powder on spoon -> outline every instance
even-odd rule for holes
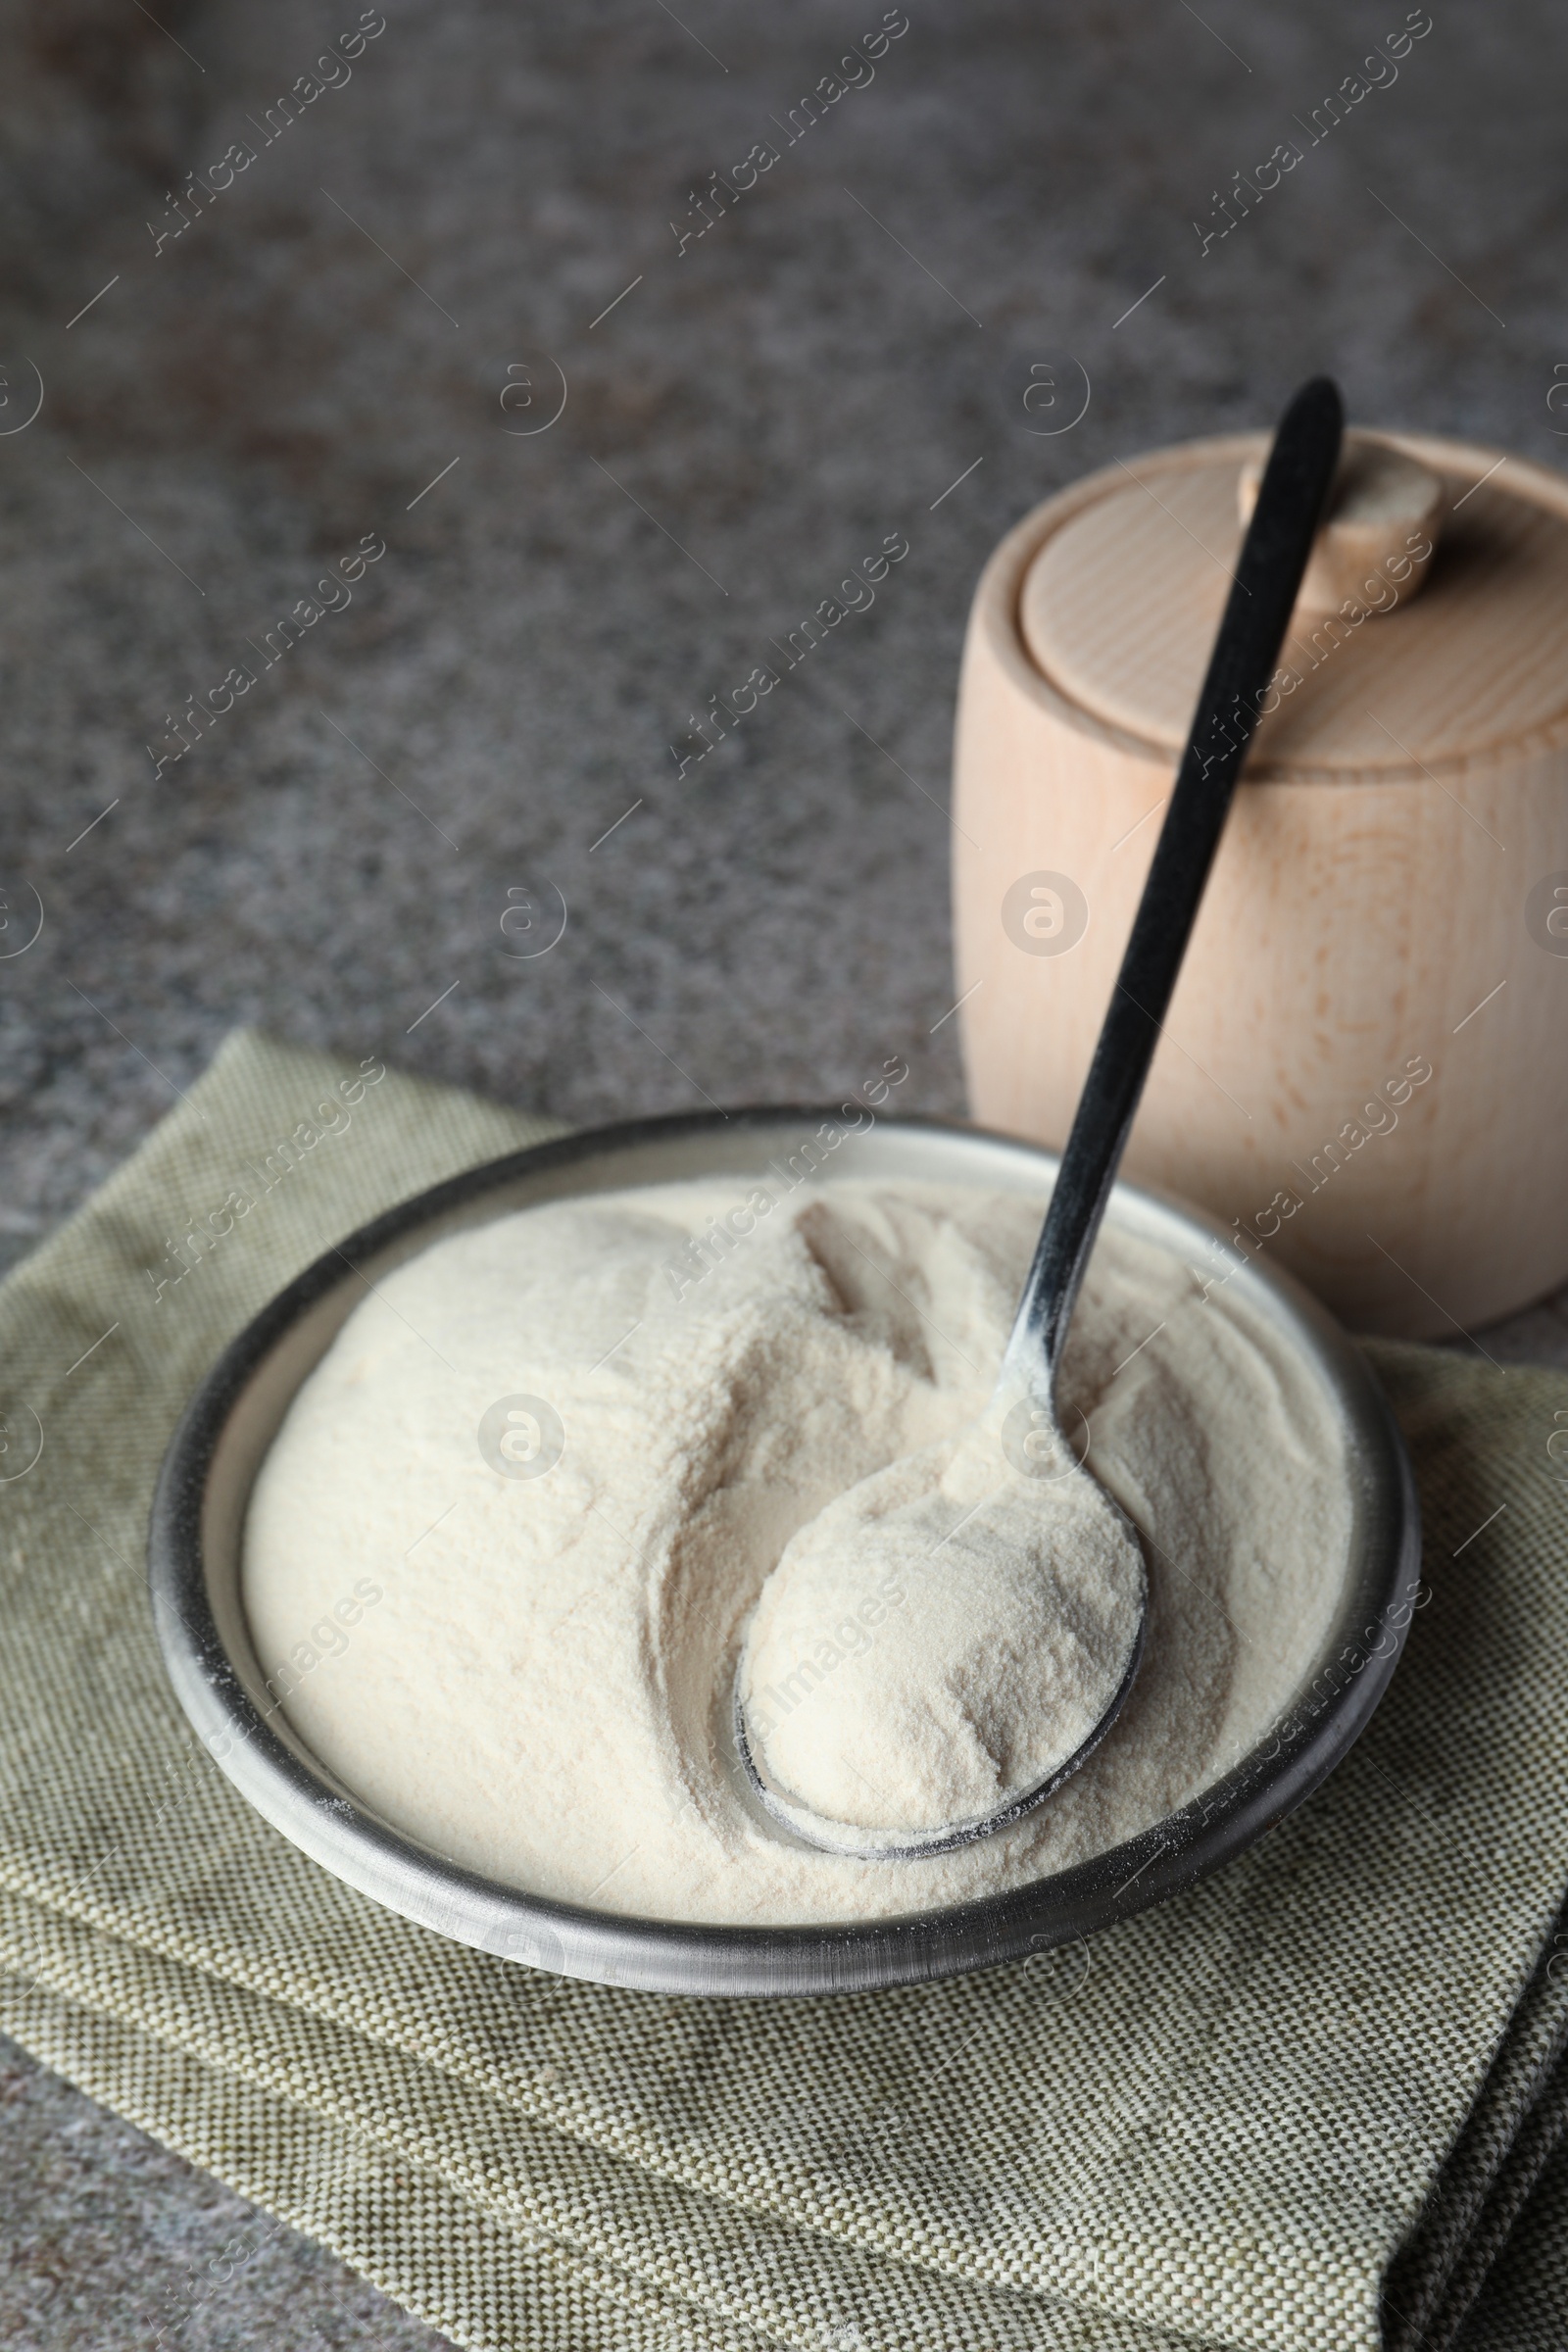
[[[767,1785],[808,1820],[808,1834],[862,1850],[970,1824],[1044,1787],[1086,1745],[1123,1687],[1143,1620],[1145,1574],[1139,1540],[1126,1518],[1057,1438],[1046,1457],[1016,1466],[1004,1442],[1005,1410],[995,1402],[976,1425],[886,1467],[839,1497],[792,1539],[764,1589],[748,1632],[740,1678],[748,1738]],[[844,1661],[808,1711],[790,1701],[825,1629],[888,1586],[904,1594],[882,1640]]]
[[[1261,1740],[1311,1671],[1343,1586],[1350,1520],[1344,1442],[1328,1386],[1236,1284],[1201,1298],[1186,1265],[1107,1222],[1075,1313],[1061,1379],[1061,1419],[1091,1471],[1145,1535],[1151,1592],[1146,1655],[1130,1699],[1086,1766],[1008,1832],[919,1861],[859,1860],[800,1848],[762,1816],[726,1742],[742,1633],[790,1540],[862,1481],[953,1439],[986,1408],[1045,1205],[1033,1194],[834,1180],[795,1192],[763,1174],[546,1202],[448,1236],[378,1280],[297,1393],[256,1480],[244,1533],[243,1596],[262,1671],[300,1737],[366,1807],[437,1852],[506,1884],[625,1914],[764,1925],[889,1916],[1026,1883],[1105,1851],[1180,1808]],[[822,1741],[844,1678],[871,1680],[916,1631],[922,1595],[895,1578],[867,1599],[824,1591],[821,1629],[783,1690],[782,1738]],[[754,1228],[701,1276],[687,1244],[749,1199]]]

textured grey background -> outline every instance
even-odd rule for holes
[[[1302,373],[1332,367],[1359,419],[1463,433],[1553,462],[1552,368],[1568,359],[1568,152],[1561,138],[1568,19],[1536,0],[1463,12],[1436,0],[1434,30],[1237,232],[1202,258],[1193,225],[1405,16],[1402,6],[1035,0],[908,0],[910,30],[733,213],[677,256],[693,184],[735,163],[883,12],[849,0],[386,0],[387,26],[353,69],[161,252],[147,226],[358,15],[357,0],[215,1],[4,0],[0,13],[5,224],[0,250],[0,1254],[23,1253],[140,1138],[239,1020],[579,1118],[830,1091],[904,1054],[912,1107],[962,1108],[949,977],[944,809],[953,689],[966,602],[987,549],[1026,506],[1086,468],[1157,442],[1267,420]],[[344,2271],[12,2053],[0,2078],[0,2338],[19,2347],[151,2345],[196,2274],[201,2302],[170,2341],[195,2348],[435,2343]],[[667,747],[713,693],[728,694],[860,556],[897,529],[912,547],[868,614],[851,618],[710,758],[679,781]],[[368,531],[387,556],[182,761],[153,772],[169,714],[217,682]],[[1032,360],[1073,354],[1094,383],[1088,416],[1055,440],[1024,432],[1019,389]],[[569,387],[561,420],[533,437],[499,404],[509,366],[530,366],[540,401],[554,362]],[[1560,1303],[1486,1339],[1494,1352],[1564,1353]],[[509,890],[531,893],[532,939],[501,932]]]

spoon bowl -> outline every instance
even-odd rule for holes
[[[733,1735],[736,1753],[760,1801],[772,1819],[805,1843],[856,1860],[898,1861],[926,1859],[1012,1827],[1083,1766],[1109,1732],[1132,1690],[1143,1657],[1147,1636],[1147,1575],[1138,1604],[1136,1633],[1120,1680],[1086,1738],[1041,1781],[999,1808],[994,1806],[972,1818],[927,1831],[876,1832],[835,1822],[800,1803],[772,1782],[750,1744],[743,1693],[745,1659],[738,1670],[733,1705]]]
[[[1149,1580],[1142,1539],[1132,1520],[1061,1439],[1050,1400],[1004,1386],[975,1422],[854,1486],[793,1538],[752,1616],[735,1677],[735,1750],[765,1809],[803,1842],[859,1860],[910,1859],[941,1853],[1017,1822],[1082,1764],[1107,1733],[1131,1690],[1146,1641]],[[797,1707],[823,1627],[896,1595],[877,1634],[878,1648],[839,1665],[804,1714]],[[999,1649],[994,1627],[1006,1617],[1011,1639]],[[925,1690],[927,1650],[943,1667]],[[913,1715],[903,1693],[907,1681],[920,1692]]]

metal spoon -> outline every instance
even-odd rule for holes
[[[1341,397],[1332,379],[1317,376],[1297,392],[1277,429],[1166,814],[1004,1357],[997,1390],[976,1431],[1004,1449],[1015,1469],[1039,1476],[1038,1455],[1068,1466],[1050,1475],[1086,1481],[1092,1487],[1106,1542],[1125,1530],[1121,1592],[1105,1621],[1122,1644],[1100,1659],[1103,1687],[1090,1683],[1098,1709],[1086,1735],[972,1818],[919,1826],[835,1821],[815,1812],[769,1774],[748,1714],[746,1684],[752,1644],[743,1652],[734,1696],[735,1746],[753,1788],[770,1814],[807,1843],[859,1858],[907,1859],[933,1854],[1009,1827],[1078,1769],[1109,1729],[1132,1687],[1142,1655],[1147,1622],[1147,1587],[1141,1544],[1123,1513],[1072,1458],[1059,1428],[1055,1391],[1068,1325],[1175,986],[1235,787],[1280,650],[1336,470],[1344,423]]]

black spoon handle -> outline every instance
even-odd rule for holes
[[[1156,848],[1067,1144],[1006,1352],[1006,1368],[1038,1390],[1041,1361],[1053,1389],[1077,1293],[1116,1174],[1196,918],[1235,787],[1280,650],[1336,470],[1344,426],[1342,399],[1334,380],[1320,375],[1298,390],[1278,426]]]

